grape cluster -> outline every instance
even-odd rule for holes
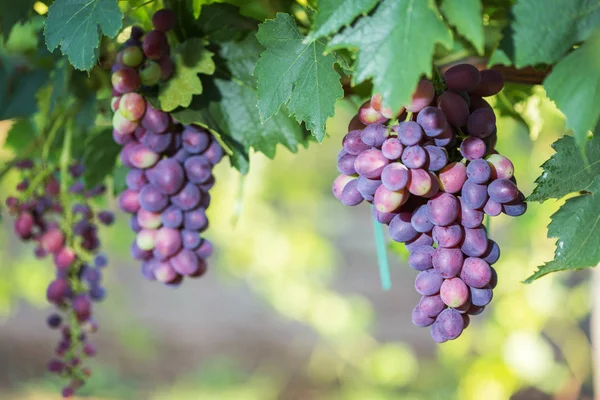
[[[112,108],[114,112],[113,123],[113,137],[117,143],[124,146],[120,154],[121,163],[130,169],[126,178],[127,189],[120,195],[119,204],[122,210],[132,215],[130,223],[131,228],[137,235],[131,249],[133,258],[142,262],[142,275],[150,280],[156,280],[169,285],[178,285],[184,277],[200,277],[206,270],[206,259],[212,252],[212,244],[199,235],[209,227],[206,211],[210,203],[209,191],[215,182],[212,170],[224,154],[219,144],[207,131],[196,126],[179,124],[170,114],[155,108],[145,99],[144,93],[158,83],[169,79],[175,70],[169,55],[170,49],[165,32],[173,28],[176,20],[172,11],[164,9],[155,13],[152,20],[155,29],[146,33],[134,26],[131,37],[118,55],[112,77],[113,91]]]
[[[395,119],[389,109],[382,108],[381,97],[377,94],[361,106],[358,113],[352,120],[337,161],[340,174],[333,183],[333,194],[346,206],[356,206],[364,200],[374,205],[374,217],[381,223],[389,225],[389,235],[395,241],[404,243],[410,254],[408,264],[418,272],[414,288],[423,296],[411,315],[416,326],[430,326],[431,336],[437,343],[457,338],[469,324],[469,315],[478,315],[492,299],[492,291],[498,280],[493,266],[500,256],[500,250],[496,242],[488,238],[483,215],[496,216],[503,212],[510,216],[519,216],[526,211],[525,196],[517,189],[513,163],[495,150],[497,137],[496,118],[492,108],[483,98],[497,94],[504,86],[502,75],[492,70],[478,71],[473,65],[461,64],[448,69],[438,82],[420,81],[410,102]]]
[[[17,186],[18,196],[7,198],[6,204],[11,214],[15,216],[14,231],[21,240],[37,243],[33,254],[39,258],[53,256],[56,276],[47,289],[47,298],[58,310],[47,318],[49,328],[61,330],[61,339],[55,351],[56,357],[48,362],[48,370],[69,379],[69,384],[63,388],[63,397],[71,397],[90,374],[90,370],[82,365],[82,359],[86,356],[95,356],[96,349],[86,336],[97,330],[97,325],[92,316],[92,303],[104,300],[105,290],[101,283],[103,269],[107,264],[106,256],[98,254],[100,245],[97,229],[98,224],[111,225],[115,219],[110,211],[95,212],[91,205],[92,198],[104,194],[105,187],[101,185],[87,190],[82,179],[83,165],[74,163],[69,169],[70,176],[61,176],[60,171],[36,165],[30,160],[17,162],[16,167],[21,170],[24,178]]]

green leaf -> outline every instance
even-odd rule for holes
[[[223,140],[233,153],[230,157],[232,165],[243,173],[247,173],[249,168],[249,148],[261,152],[270,158],[274,158],[277,144],[281,144],[296,153],[299,145],[307,143],[307,132],[290,117],[284,108],[262,124],[256,110],[256,78],[251,74],[262,48],[252,33],[242,41],[225,42],[221,46],[221,54],[233,79],[216,79],[206,82],[205,92],[200,96],[195,96],[194,101],[189,108],[175,111],[172,115],[182,123],[196,123],[208,128],[215,134],[220,134]]]
[[[540,266],[536,272],[524,282],[529,283],[549,273],[564,270],[573,270],[596,266],[600,261],[600,175],[596,175],[591,184],[587,189],[592,194],[586,194],[571,198],[551,217],[552,221],[548,227],[548,237],[557,239],[554,260]]]
[[[584,146],[587,140],[588,133],[596,124],[600,116],[600,75],[600,30],[582,45],[560,61],[546,78],[543,84],[549,98],[555,102],[557,106],[567,118],[567,128],[573,129],[576,142],[580,146]]]
[[[226,0],[192,0],[192,6],[194,18],[198,19],[201,14],[202,8],[203,6],[215,3],[217,3],[225,1]]]
[[[558,60],[576,44],[586,40],[600,23],[600,1],[596,0],[518,0],[512,10],[513,21],[503,32],[505,36],[500,45],[492,57],[490,65],[501,63],[507,65],[514,64],[518,69],[528,65],[544,64],[552,64]]]
[[[219,43],[227,41],[243,39],[250,31],[255,31],[257,27],[257,22],[250,18],[240,15],[240,8],[227,4],[214,4],[205,7],[197,23],[201,28],[203,33],[209,36],[211,42]]]
[[[7,135],[4,145],[12,150],[17,155],[23,152],[35,139],[38,133],[36,127],[29,118],[23,118],[17,120],[11,127]]]
[[[314,40],[320,37],[332,34],[336,32],[345,25],[349,25],[355,18],[361,14],[368,14],[377,4],[379,0],[320,0],[316,15],[315,14],[313,25],[313,32],[308,36],[307,40]]]
[[[541,202],[551,199],[559,199],[571,193],[586,190],[592,183],[595,177],[600,174],[600,135],[595,135],[586,147],[586,153],[587,163],[582,156],[581,149],[577,147],[574,138],[570,136],[565,136],[555,142],[552,146],[556,153],[542,165],[543,172],[541,176],[537,178],[535,182],[537,186],[527,200]]]
[[[433,0],[384,0],[372,16],[363,17],[352,27],[333,37],[329,45],[331,49],[346,47],[359,49],[352,81],[356,84],[373,78],[374,92],[382,94],[385,105],[395,110],[410,102],[411,96],[422,74],[431,75],[432,59],[436,43],[440,43],[448,48],[452,45],[452,34],[441,18]]]
[[[83,161],[86,166],[84,176],[88,187],[103,182],[105,177],[112,174],[121,148],[112,140],[112,129],[107,128],[96,132],[88,137],[85,141],[85,148],[83,157]]]
[[[34,0],[24,0],[20,1],[6,0],[0,0],[0,10],[3,10],[0,14],[0,22],[1,32],[6,41],[14,25],[25,20],[32,9]]]
[[[177,46],[172,56],[175,66],[175,72],[171,79],[159,87],[159,100],[163,111],[171,111],[180,106],[185,107],[189,106],[192,100],[193,95],[202,93],[203,87],[198,74],[203,74],[212,75],[215,70],[215,65],[212,58],[213,53],[205,49],[206,42],[198,38],[192,38]]]
[[[35,97],[36,92],[48,81],[48,72],[45,70],[37,70],[22,72],[15,71],[7,65],[8,60],[0,58],[0,98],[0,120],[26,116],[33,114],[37,109],[37,103]]]
[[[337,99],[344,96],[339,75],[334,69],[335,58],[332,54],[324,55],[325,45],[318,41],[309,42],[305,44],[294,20],[290,15],[279,13],[274,20],[269,20],[259,26],[257,37],[260,43],[266,48],[256,66],[255,74],[258,78],[258,108],[263,122],[267,121],[280,110],[282,105],[287,104],[289,111],[294,114],[298,122],[304,121],[307,127],[320,142],[325,137],[325,125],[327,118],[334,115],[334,106]]]
[[[52,91],[49,102],[49,111],[52,112],[59,103],[64,100],[68,93],[68,89],[69,85],[68,81],[70,76],[70,68],[64,59],[57,62],[55,67],[51,74]]]
[[[56,0],[49,8],[44,32],[48,49],[52,51],[60,45],[62,53],[67,56],[72,65],[79,70],[90,70],[96,63],[98,59],[98,46],[102,33],[111,38],[115,37],[121,28],[123,15],[119,8],[116,0]]]
[[[455,27],[459,34],[471,42],[479,54],[483,54],[484,50],[485,38],[483,26],[483,21],[481,0],[463,0],[459,1],[453,0],[443,0],[441,7],[442,12],[450,24]]]

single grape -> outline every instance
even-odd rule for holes
[[[193,126],[186,126],[183,132],[182,138],[183,140],[183,146],[189,153],[194,154],[198,154],[204,152],[209,146],[211,141],[209,134],[205,131],[197,128]]]
[[[139,196],[139,203],[142,208],[148,211],[155,212],[161,212],[167,206],[169,202],[169,198],[159,189],[154,185],[148,184],[140,191]]]
[[[463,227],[468,228],[477,228],[482,224],[484,216],[484,212],[475,209],[471,207],[461,198],[460,201],[460,211],[458,220]]]
[[[471,303],[476,306],[483,307],[490,303],[493,297],[493,291],[489,285],[482,288],[469,287],[470,293]]]
[[[175,68],[174,64],[170,57],[168,55],[161,57],[158,61],[158,63],[161,69],[160,80],[165,81],[166,81],[171,78],[174,72]]]
[[[382,184],[382,180],[371,180],[364,177],[360,176],[357,181],[356,188],[366,201],[374,201],[374,195],[378,187]]]
[[[353,175],[357,173],[354,166],[355,161],[357,156],[350,154],[345,154],[338,160],[337,164],[337,168],[340,173],[346,175]]]
[[[453,130],[449,124],[444,129],[441,134],[433,138],[435,146],[442,147],[449,147],[453,146],[456,142],[456,134]]]
[[[488,199],[483,209],[484,213],[490,216],[498,216],[502,211],[502,204],[495,201],[490,198],[491,199]]]
[[[441,295],[433,295],[431,296],[422,296],[419,302],[418,306],[424,314],[430,317],[436,317],[445,307],[445,305],[440,296]]]
[[[482,288],[489,284],[492,278],[492,272],[489,264],[480,258],[472,257],[467,257],[464,261],[460,276],[463,281],[469,286],[477,288]]]
[[[126,183],[128,188],[135,191],[138,191],[142,189],[144,185],[148,183],[148,181],[143,170],[139,169],[130,169],[127,174],[126,179]]]
[[[470,208],[479,209],[483,208],[488,199],[488,188],[486,185],[482,185],[476,184],[469,180],[467,180],[464,184],[461,192],[463,201],[467,204]]]
[[[127,93],[122,96],[119,103],[119,112],[127,119],[131,121],[139,121],[143,116],[145,112],[146,108],[146,103],[143,97],[137,93],[131,92],[132,93]]]
[[[444,278],[451,278],[456,276],[459,274],[463,264],[464,258],[462,251],[457,248],[448,248],[438,247],[435,251],[432,257],[432,264],[434,269]]]
[[[54,254],[54,261],[56,268],[60,271],[67,271],[72,266],[76,259],[76,255],[73,249],[67,247],[63,247]]]
[[[445,279],[440,288],[440,296],[443,302],[450,307],[456,308],[461,306],[467,303],[470,294],[469,289],[465,283],[460,278],[456,277],[455,278]]]
[[[156,280],[163,283],[169,283],[177,280],[180,276],[178,272],[172,267],[170,262],[160,261],[153,265],[153,273]]]
[[[474,183],[479,184],[484,184],[488,182],[491,176],[491,168],[487,161],[480,159],[475,159],[468,164],[466,170],[467,178]]]
[[[449,340],[455,339],[461,334],[464,327],[464,320],[461,315],[458,311],[452,308],[447,308],[440,313],[436,319],[436,323],[440,332],[441,336]]]
[[[353,179],[345,185],[341,193],[340,199],[343,204],[347,206],[355,206],[361,203],[363,200],[362,194],[358,191],[357,187],[358,179]]]
[[[436,323],[433,323],[430,327],[430,334],[433,340],[438,343],[443,343],[445,342],[449,339],[443,335],[440,330],[440,324]]]
[[[185,179],[185,175],[184,170],[180,163],[171,158],[167,158],[158,162],[149,180],[154,185],[159,189],[162,193],[172,195],[178,192],[183,187]]]
[[[121,94],[132,92],[136,91],[140,84],[140,78],[136,70],[132,68],[127,67],[123,67],[117,71],[112,74],[111,79],[112,86],[114,90]]]
[[[142,144],[137,144],[130,149],[129,156],[129,160],[131,165],[136,168],[145,169],[151,167],[156,164],[160,156],[156,153],[152,151]]]
[[[503,89],[504,85],[504,80],[502,76],[498,71],[492,70],[484,70],[480,72],[481,79],[479,83],[475,89],[471,90],[471,94],[474,95],[484,97],[492,96],[498,93]]]
[[[491,175],[492,179],[509,179],[513,178],[514,174],[514,167],[512,163],[508,158],[498,154],[493,154],[485,158],[490,165],[491,169]]]
[[[469,107],[464,99],[458,94],[450,91],[446,91],[437,99],[437,106],[445,115],[449,124],[457,128],[459,128],[467,124],[467,120],[469,119]]]
[[[446,150],[442,147],[432,145],[428,145],[424,147],[428,155],[428,160],[427,169],[434,172],[443,169],[447,165],[448,161],[448,154]]]
[[[435,322],[435,318],[427,315],[421,310],[419,306],[418,306],[413,309],[411,318],[414,325],[417,326],[422,327],[426,327],[431,325]]]
[[[440,226],[435,226],[432,231],[432,235],[435,243],[440,247],[455,247],[460,243],[463,238],[464,234],[462,226],[458,224],[453,224],[444,227]]]
[[[358,114],[360,120],[364,125],[377,124],[383,123],[388,120],[380,112],[371,107],[369,100],[360,107]]]
[[[158,84],[159,80],[160,82],[162,72],[160,64],[156,62],[151,60],[147,60],[142,66],[139,71],[139,73],[141,84],[147,87],[151,87]]]
[[[179,230],[176,229],[163,227],[163,228],[158,229],[155,238],[155,251],[160,255],[167,258],[177,253],[181,249],[182,245],[181,236]]]
[[[424,148],[418,145],[411,146],[407,146],[404,150],[401,157],[402,163],[407,167],[412,169],[416,169],[421,168],[425,166],[428,160],[427,153]]]
[[[389,225],[389,232],[390,238],[395,241],[400,242],[404,242],[412,240],[416,238],[420,234],[413,227],[411,223],[411,218],[412,214],[409,212],[401,212],[392,219]]]
[[[40,246],[48,253],[55,253],[62,249],[64,242],[65,238],[63,233],[59,228],[54,228],[44,233],[39,239]]]
[[[142,46],[144,54],[147,58],[154,60],[158,60],[163,56],[168,54],[169,50],[169,46],[166,35],[162,31],[154,30],[147,33],[144,37]]]
[[[182,275],[190,275],[196,272],[201,265],[201,261],[193,251],[187,249],[183,249],[171,258],[169,262],[173,269]]]
[[[480,82],[481,78],[480,73],[477,68],[470,64],[463,63],[454,66],[448,69],[443,75],[448,90],[470,92],[476,88]]]
[[[487,188],[487,192],[491,199],[499,203],[508,203],[516,199],[519,195],[519,191],[516,185],[511,181],[507,179],[496,179],[491,182]]]
[[[113,115],[112,123],[114,130],[118,135],[113,135],[113,137],[117,136],[120,141],[127,141],[131,139],[126,139],[134,132],[138,125],[137,122],[131,121],[124,116],[120,110],[117,110]]]
[[[464,232],[465,237],[461,247],[462,252],[469,257],[479,257],[485,254],[488,248],[488,242],[487,233],[484,227],[483,226],[476,228],[464,228],[465,234]]]
[[[388,226],[391,221],[397,214],[398,213],[390,212],[382,212],[378,210],[376,209],[378,208],[373,208],[373,211],[374,217],[378,222],[384,224]]]
[[[148,211],[143,209],[139,209],[137,213],[137,218],[139,226],[145,229],[154,229],[158,228],[162,225],[161,218],[161,214]]]
[[[462,189],[467,177],[466,169],[465,165],[459,162],[454,162],[449,164],[442,168],[438,175],[440,190],[444,192],[451,193],[458,193]]]
[[[135,242],[137,246],[140,250],[149,251],[154,249],[156,244],[156,238],[157,230],[153,229],[143,229],[139,231],[136,237],[136,242]]]
[[[423,79],[419,81],[419,82],[412,96],[410,104],[405,106],[407,111],[416,113],[422,111],[426,107],[432,102],[435,95],[435,90],[433,84],[429,81]]]
[[[377,210],[384,213],[392,213],[401,206],[407,201],[410,195],[408,191],[404,190],[395,191],[391,191],[382,185],[375,191],[373,202]]]
[[[385,140],[381,149],[383,156],[392,161],[398,160],[401,156],[404,148],[402,144],[399,139],[395,137],[392,137]]]
[[[487,251],[480,257],[485,261],[490,265],[491,265],[497,262],[500,256],[500,249],[497,243],[494,241],[490,239],[489,241],[488,239],[488,246]]]
[[[502,204],[502,210],[506,215],[514,217],[519,216],[525,213],[527,209],[527,203],[521,198],[522,194],[513,201]]]
[[[410,176],[408,168],[404,165],[397,162],[388,164],[382,171],[381,174],[381,182],[388,190],[393,191],[397,191],[403,189],[407,186]]]
[[[421,141],[424,136],[424,132],[420,125],[416,122],[412,121],[406,121],[404,122],[400,122],[393,130],[397,132],[398,138],[403,145],[407,146],[411,146],[416,145]]]
[[[208,226],[208,219],[204,208],[199,207],[193,210],[187,211],[184,214],[184,229],[197,231],[200,232],[204,231]]]
[[[146,111],[141,121],[142,127],[149,131],[156,133],[162,133],[166,131],[168,127],[170,122],[170,118],[168,114],[162,111],[156,109],[149,104],[147,104]]]
[[[417,123],[421,126],[425,133],[429,137],[437,137],[441,135],[444,131],[448,125],[446,117],[443,112],[439,109],[435,107],[431,106],[427,106],[421,110],[417,116]]]
[[[380,150],[374,149],[370,149],[357,156],[354,166],[357,173],[369,179],[378,179],[385,166],[389,164],[389,160],[384,156]]]
[[[407,188],[410,193],[416,196],[425,196],[431,191],[433,182],[432,175],[431,177],[430,173],[422,169],[411,169],[409,171],[410,179],[409,177]]]
[[[380,147],[383,143],[389,136],[387,126],[380,124],[373,124],[364,128],[361,134],[361,139],[363,143],[369,146],[374,147]]]
[[[334,181],[333,185],[332,186],[332,190],[335,197],[339,200],[341,200],[342,193],[345,186],[351,181],[355,179],[355,178],[341,174]]]
[[[430,246],[421,245],[414,248],[409,256],[408,260],[408,264],[414,269],[419,271],[423,271],[429,269],[433,267],[432,261],[432,257],[434,253],[434,248]]]
[[[415,280],[415,287],[416,291],[422,295],[434,295],[439,293],[440,288],[444,279],[442,277],[436,270],[432,269],[427,269],[429,270],[422,271],[418,274]]]
[[[125,66],[134,68],[139,66],[142,63],[144,56],[141,49],[137,46],[129,46],[123,49],[121,58]]]
[[[130,252],[133,259],[141,261],[147,261],[151,259],[152,257],[152,252],[148,250],[141,250],[137,244],[137,240],[132,243],[132,244]]]
[[[142,142],[147,148],[156,153],[162,153],[166,151],[170,146],[174,136],[170,133],[157,134],[152,132],[148,132],[143,136]]]
[[[441,226],[446,226],[452,224],[458,216],[459,210],[460,209],[458,200],[452,194],[440,192],[430,199],[427,204],[428,206],[428,215],[429,219],[434,225]]]
[[[423,245],[426,246],[432,246],[433,244],[433,240],[430,234],[428,233],[422,233],[414,239],[406,242],[405,245],[406,249],[410,252],[417,248],[418,247]]]
[[[47,299],[50,303],[57,304],[61,304],[70,291],[70,285],[68,280],[64,278],[57,278],[49,284],[47,290]]]
[[[153,14],[152,20],[152,24],[157,31],[165,32],[174,29],[176,22],[176,15],[172,10],[168,9],[160,9]]]
[[[468,137],[461,143],[460,148],[461,155],[465,158],[470,161],[476,160],[481,158],[485,155],[486,151],[486,146],[483,140],[479,138],[473,137]]]
[[[343,149],[349,154],[358,155],[364,151],[369,150],[370,146],[364,142],[361,137],[363,132],[360,130],[354,130],[346,134],[344,138],[342,143],[343,145]]]
[[[413,213],[411,219],[411,223],[416,231],[423,233],[427,232],[431,232],[434,226],[429,219],[427,210],[428,206],[425,204],[418,207]]]
[[[492,134],[496,127],[496,119],[495,115],[493,111],[485,108],[475,110],[469,117],[467,124],[467,128],[469,135],[480,138],[486,138]]]
[[[208,147],[203,153],[204,156],[214,165],[215,165],[220,161],[223,156],[223,150],[221,146],[216,140],[212,140]]]

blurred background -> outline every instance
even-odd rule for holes
[[[328,124],[329,139],[293,155],[281,148],[274,162],[255,154],[250,174],[243,179],[224,161],[217,171],[217,185],[213,188],[208,237],[217,245],[207,276],[172,289],[143,279],[128,250],[134,237],[122,212],[115,226],[102,230],[104,252],[111,258],[105,281],[109,296],[95,308],[100,330],[92,337],[99,354],[91,363],[94,374],[79,396],[98,399],[222,399],[226,400],[315,399],[373,400],[396,399],[492,400],[593,399],[590,332],[591,272],[551,274],[529,285],[521,283],[542,263],[553,258],[554,242],[546,237],[546,226],[561,203],[529,204],[528,213],[516,220],[502,215],[491,220],[491,237],[501,245],[502,255],[496,266],[500,280],[491,304],[457,340],[439,345],[431,341],[428,329],[412,326],[410,315],[419,298],[413,287],[416,274],[407,264],[401,246],[390,245],[389,252],[393,285],[389,292],[380,287],[370,208],[366,205],[344,207],[331,195],[331,184],[336,175],[336,156],[349,121],[358,108],[359,99],[348,98],[338,103],[336,116]],[[31,247],[20,243],[12,234],[12,218],[5,213],[0,235],[0,399],[33,400],[58,399],[61,382],[44,371],[60,334],[47,328],[45,320],[50,311],[44,292],[54,270],[47,260],[35,260]],[[500,115],[498,150],[513,160],[521,189],[528,195],[541,171],[539,167],[553,152],[549,145],[564,133],[564,119],[546,98],[541,87],[509,87],[492,101]],[[12,192],[18,177],[9,174],[2,182],[2,200]],[[0,123],[1,141],[10,123]],[[115,199],[105,200],[116,211]],[[0,155],[5,160],[13,156],[5,152]]]

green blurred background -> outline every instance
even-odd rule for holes
[[[387,293],[380,288],[370,212],[365,204],[352,208],[344,207],[332,196],[330,186],[336,174],[336,156],[348,123],[360,102],[352,98],[339,101],[336,116],[328,122],[329,139],[293,155],[281,148],[274,161],[254,154],[250,173],[244,180],[224,162],[217,168],[208,236],[216,245],[209,273],[199,281],[187,281],[177,290],[144,280],[128,254],[133,235],[122,212],[116,225],[102,232],[104,250],[111,259],[105,282],[109,295],[96,309],[100,329],[93,338],[100,354],[92,361],[93,375],[79,396],[101,399],[222,399],[226,400],[315,399],[373,400],[402,399],[486,400],[593,399],[590,337],[591,281],[589,271],[553,274],[528,285],[521,283],[540,263],[553,258],[554,242],[546,238],[546,225],[561,203],[531,204],[526,215],[517,219],[501,216],[491,221],[491,236],[501,245],[502,257],[496,266],[500,280],[491,305],[477,317],[459,339],[439,346],[430,339],[428,330],[411,325],[410,314],[419,297],[412,287],[416,273],[409,268],[400,246],[389,245],[393,285]],[[0,399],[57,399],[61,382],[45,373],[45,364],[51,356],[59,333],[46,328],[45,319],[50,309],[45,300],[45,288],[53,273],[50,263],[33,259],[31,247],[22,244],[11,234],[12,220],[5,214],[1,229],[0,270]],[[539,165],[553,153],[550,144],[564,133],[564,119],[537,86],[507,113],[505,97],[490,100],[506,116],[498,119],[499,151],[513,160],[521,189],[528,196],[540,171]],[[1,184],[4,197],[13,192],[17,177],[9,174]],[[115,198],[107,198],[110,207],[116,210]],[[9,123],[0,124],[3,138]],[[4,151],[1,158],[13,157]]]

